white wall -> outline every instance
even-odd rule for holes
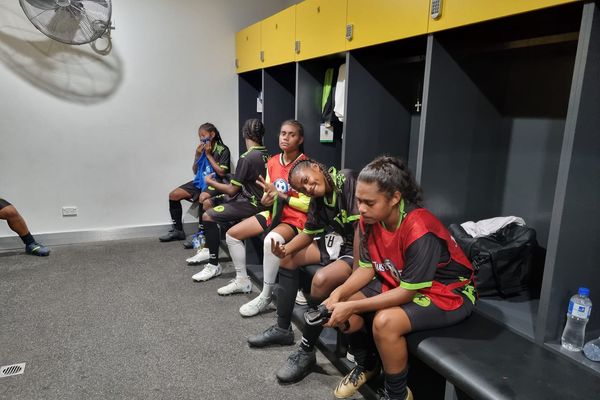
[[[237,160],[237,79],[234,68],[235,50],[235,32],[288,6],[289,0],[114,0],[113,17],[117,29],[113,32],[113,49],[109,56],[98,56],[87,46],[67,46],[51,40],[41,34],[26,20],[17,0],[1,0],[0,5],[0,195],[14,204],[24,216],[34,234],[104,229],[169,223],[168,191],[192,178],[191,166],[197,139],[196,130],[200,123],[210,121],[216,124]],[[80,209],[77,217],[61,217],[61,206],[74,205]],[[14,235],[5,222],[0,221],[0,237]]]

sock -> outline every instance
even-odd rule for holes
[[[26,235],[22,236],[20,236],[21,239],[25,245],[26,246],[31,245],[29,244],[35,243],[35,240],[29,231]]]
[[[246,251],[245,247],[244,242],[233,237],[226,233],[226,241],[232,261],[234,265],[236,273],[236,278],[248,278],[246,267]]]
[[[200,205],[199,216],[199,221],[198,230],[199,232],[203,232],[204,230],[203,220],[202,220],[204,212],[202,208],[202,205]]]
[[[206,247],[209,249],[210,258],[209,259],[209,263],[213,265],[218,265],[219,261],[219,257],[218,256],[219,252],[220,236],[219,228],[217,223],[213,221],[204,222],[205,228]]]
[[[352,354],[353,354],[357,365],[364,367],[366,370],[370,370],[374,369],[377,363],[377,355],[374,340],[364,327],[356,332],[347,334],[348,343]]]
[[[271,231],[265,238],[263,244],[263,278],[264,282],[262,291],[260,295],[265,298],[271,298],[272,293],[279,268],[280,263],[280,259],[271,252],[271,239],[278,243],[285,243],[284,238],[279,233]]]
[[[181,231],[183,230],[182,219],[182,213],[183,215],[182,207],[181,203],[179,201],[169,200],[169,209],[173,225],[175,229]]]
[[[316,343],[323,329],[323,327],[319,325],[313,326],[306,324],[303,331],[303,335],[301,341],[300,346],[303,350],[308,351],[313,351]]]
[[[407,395],[407,384],[408,366],[405,370],[399,373],[393,374],[384,373],[385,379],[384,386],[386,391],[390,398],[390,399],[405,400]]]
[[[306,324],[303,331],[303,334],[300,346],[302,348],[306,351],[313,351],[315,345],[323,329],[323,326],[313,326]],[[308,306],[311,308],[315,308],[325,299],[315,298],[312,296],[308,296],[307,299]]]
[[[289,329],[291,322],[291,318],[299,283],[299,271],[296,269],[290,270],[282,268],[280,272],[279,286],[279,291],[277,297],[277,325],[283,329]]]

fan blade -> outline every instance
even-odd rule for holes
[[[51,10],[56,9],[57,5],[55,0],[20,0],[27,3],[33,7],[43,10]],[[105,0],[101,0],[99,1],[103,1]]]

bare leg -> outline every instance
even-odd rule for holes
[[[0,219],[6,220],[10,228],[21,237],[27,235],[29,231],[25,221],[13,205],[10,205],[5,207],[0,210]]]

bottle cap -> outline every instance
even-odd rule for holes
[[[578,294],[582,296],[589,296],[590,292],[589,288],[584,287],[580,287],[578,291]]]

